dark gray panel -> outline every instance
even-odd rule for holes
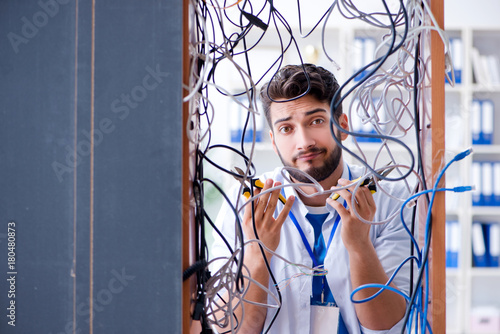
[[[16,262],[15,297],[8,298],[5,278],[7,266],[6,259],[7,251],[5,239],[0,238],[0,253],[2,273],[0,283],[0,333],[31,333],[34,324],[45,333],[58,332],[72,316],[72,281],[71,272],[73,256],[73,178],[59,180],[53,168],[53,162],[64,160],[66,153],[65,147],[72,142],[74,134],[74,56],[75,8],[73,4],[58,5],[46,10],[34,1],[2,1],[0,8],[0,144],[0,233],[6,233],[8,220],[16,221]],[[15,299],[16,327],[7,324],[7,303]]]
[[[90,313],[93,309],[93,333],[181,333],[181,157],[182,1],[95,1],[95,54],[94,107],[91,103],[92,85],[92,2],[65,0],[19,1],[0,1],[0,176],[0,248],[1,268],[6,268],[7,240],[7,222],[16,221],[16,327],[7,324],[8,285],[4,278],[0,282],[0,333],[51,333],[90,332]],[[94,159],[91,165],[90,142],[93,109]]]
[[[94,240],[94,291],[96,303],[103,308],[95,314],[94,333],[120,332],[143,333],[145,325],[150,333],[159,333],[168,328],[169,333],[180,333],[181,253],[181,137],[182,133],[181,94],[181,57],[182,35],[181,12],[179,6],[172,2],[134,1],[126,5],[119,0],[96,3],[96,77],[95,138],[96,142],[94,170],[95,175]],[[118,271],[125,278],[119,283],[115,280]],[[116,293],[110,293],[110,284],[116,284]]]

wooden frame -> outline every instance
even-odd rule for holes
[[[445,250],[445,224],[446,220],[445,205],[445,192],[437,192],[432,210],[432,228],[430,270],[430,309],[432,329],[434,333],[446,333],[446,273]],[[432,122],[431,126],[432,146],[432,184],[434,184],[436,178],[443,166],[445,147],[445,91],[444,87],[445,81],[445,64],[444,45],[442,39],[437,31],[431,31],[431,106]],[[444,29],[444,0],[430,0],[431,10],[440,29]],[[441,182],[440,187],[444,185],[444,177]]]
[[[445,195],[443,191],[436,194],[434,205],[432,209],[432,229],[430,267],[430,314],[433,333],[446,333],[446,282],[445,249]],[[431,112],[432,116],[431,133],[431,149],[432,165],[430,182],[434,184],[436,178],[443,166],[445,147],[445,103],[444,78],[445,68],[444,45],[438,32],[432,31],[430,35],[431,69]],[[183,189],[183,208],[182,212],[183,236],[183,256],[182,261],[183,269],[187,269],[192,261],[192,251],[189,247],[194,244],[194,224],[192,210],[190,206],[191,190],[191,181],[189,177],[189,172],[184,172],[182,177]],[[183,283],[182,311],[183,315],[183,334],[192,332],[191,319],[191,297],[194,291],[194,285],[192,280]],[[184,43],[183,48],[184,60],[190,59],[188,50],[189,40],[189,0],[184,0],[183,7],[183,37]],[[430,7],[440,29],[444,28],[444,0],[430,0]],[[190,151],[185,128],[184,126],[183,139],[183,171],[190,171]],[[183,81],[186,85],[189,81],[189,61],[184,61],[183,66]],[[189,103],[183,103],[183,123],[187,124],[189,113]],[[184,96],[188,93],[184,90]],[[443,180],[441,186],[445,185]]]

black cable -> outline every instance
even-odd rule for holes
[[[422,180],[422,186],[423,190],[427,190],[427,184],[423,162],[423,157],[421,149],[421,144],[420,113],[418,101],[418,87],[417,83],[420,53],[421,38],[421,34],[419,34],[416,46],[415,58],[415,62],[414,66],[416,75],[414,81],[414,106],[415,116],[414,114],[416,139],[419,160],[418,158],[419,163],[418,168],[419,174]],[[432,235],[432,215],[429,222],[428,234],[427,236],[429,241],[426,245],[426,248],[424,252],[423,262],[422,262],[414,289],[413,288],[414,285],[413,280],[410,280],[411,284],[410,302],[408,305],[403,321],[404,325],[401,333],[403,334],[409,320],[410,313],[416,297],[419,293],[419,287],[422,286],[423,273],[425,268],[424,264],[427,262],[428,252],[430,245],[430,239]],[[427,193],[425,198],[428,206],[430,202],[428,193]],[[414,233],[415,228],[413,223],[411,232]],[[413,277],[413,270],[412,272],[412,279]]]
[[[227,240],[222,233],[213,222],[212,220],[206,211],[204,211],[205,218],[209,223],[214,230],[221,238],[225,244],[228,249],[228,250],[230,253],[234,253],[233,249],[232,248]],[[235,261],[237,261],[236,259]]]
[[[207,261],[203,259],[204,260],[199,260],[197,261],[186,269],[183,273],[183,281],[187,280],[187,279],[193,275],[193,274],[205,269],[207,265]]]
[[[203,166],[199,160],[199,155],[196,155],[195,179],[192,185],[193,187],[193,195],[195,202],[195,218],[194,216],[195,233],[200,233],[195,239],[195,264],[187,269],[184,273],[183,278],[184,280],[196,272],[197,280],[197,297],[192,318],[195,320],[199,320],[202,328],[202,334],[207,333],[210,329],[204,309],[206,293],[206,283],[210,276],[209,272],[206,265],[207,264],[206,259],[208,255],[208,248],[206,243],[203,214],[203,186],[200,182],[195,181],[203,176]]]
[[[213,46],[209,52],[213,55],[213,59],[210,64],[206,63],[204,59],[199,61],[198,73],[201,73],[204,66],[212,66],[208,71],[208,80],[216,81],[215,76],[217,65],[226,58],[224,51],[227,52],[233,56],[242,54],[244,56],[249,75],[252,75],[248,56],[248,52],[254,48],[260,41],[272,23],[280,41],[281,53],[271,66],[257,82],[257,85],[273,68],[277,63],[279,69],[283,61],[283,56],[288,50],[293,43],[298,53],[300,59],[300,63],[304,66],[298,45],[295,39],[288,23],[280,13],[274,8],[272,0],[266,1],[263,6],[256,15],[250,3],[246,0],[241,4],[237,3],[240,10],[240,25],[241,33],[229,36],[225,36],[226,32],[221,28],[223,36],[228,43],[229,50],[223,50]],[[344,95],[339,98],[339,105],[349,94],[377,71],[382,65],[390,54],[392,54],[402,46],[406,38],[408,27],[408,20],[406,11],[401,1],[401,12],[403,15],[396,14],[394,20],[384,0],[384,5],[387,11],[386,15],[390,17],[391,23],[390,27],[393,35],[392,43],[387,53],[358,71],[362,72],[371,67],[370,75],[356,85]],[[205,149],[198,152],[199,160],[196,170],[197,177],[200,177],[201,182],[209,182],[216,186],[221,193],[232,208],[241,230],[241,223],[238,219],[239,215],[223,191],[210,180],[202,178],[203,172],[201,164],[206,161],[225,173],[237,177],[234,172],[228,170],[222,167],[207,157],[208,152],[215,148],[223,148],[231,150],[243,158],[249,169],[249,177],[253,177],[256,172],[251,160],[245,155],[243,142],[249,121],[250,111],[246,119],[243,132],[241,139],[241,152],[229,146],[221,145],[210,145],[211,131],[208,131],[208,142]],[[263,30],[257,42],[250,46],[247,45],[247,37],[250,30],[253,26],[257,27]],[[218,11],[215,11],[216,21],[211,15],[204,1],[199,3],[206,18],[209,15],[213,33],[215,37],[214,21],[222,22],[222,18],[219,17]],[[405,33],[400,44],[395,47],[396,33],[396,24],[403,20],[405,25]],[[210,225],[215,226],[203,207],[203,200],[200,203],[201,208],[197,216],[202,225],[205,219]],[[206,250],[206,240],[200,240],[198,247],[199,252],[198,256],[204,257]],[[373,136],[381,139],[390,140],[400,143],[389,136],[356,134],[352,132],[347,134],[369,137]],[[197,32],[202,40],[205,40],[207,33],[199,23],[198,16],[197,18],[198,27]],[[259,17],[269,2],[270,8],[269,15],[263,22]],[[280,27],[282,25],[290,38],[285,46]],[[311,34],[325,17],[331,10],[336,2],[331,7],[322,17],[314,27],[307,35]],[[345,9],[355,15],[355,11],[348,7],[356,7],[347,1],[343,4]],[[233,95],[236,96],[249,93],[253,102],[254,90],[253,86],[249,92],[245,91]],[[412,158],[412,167],[408,174],[410,173],[414,166],[414,157],[411,151],[405,144],[401,142]],[[356,73],[336,92],[340,95],[342,90],[346,84],[360,73]],[[205,44],[200,42],[199,47],[202,54],[206,54]],[[400,180],[408,175],[396,179],[392,179],[381,177],[378,173],[373,173],[381,179],[394,180]],[[277,316],[279,308],[266,331],[269,331]],[[208,96],[208,85],[202,85],[200,91],[205,89],[205,95]],[[300,4],[298,1],[299,15],[299,24],[302,35],[302,29],[300,13]],[[203,99],[203,109],[208,111],[208,103]],[[243,50],[236,51],[236,47],[243,43]],[[227,19],[234,24],[229,17],[224,8],[224,14]],[[242,17],[248,21],[248,25],[243,25]],[[306,93],[290,100],[298,99],[309,92],[309,89]],[[203,193],[203,184],[199,184],[200,192]],[[226,245],[231,252],[231,248],[226,239]],[[307,82],[310,87],[310,82],[306,71]],[[255,227],[255,218],[252,212],[252,219]],[[209,121],[208,112],[199,114],[205,114]],[[215,229],[218,234],[223,237],[221,232]],[[239,265],[244,261],[239,257]],[[209,29],[209,23],[207,19],[207,30]],[[281,301],[281,295],[277,287],[278,293]],[[332,104],[337,100],[335,95]],[[369,18],[375,22],[377,18]],[[200,231],[204,231],[204,227],[200,227]],[[272,274],[268,265],[268,270],[271,276]],[[265,259],[262,246],[261,251]],[[257,231],[254,232],[258,239]],[[204,239],[204,234],[199,236]],[[332,107],[332,113],[336,109]],[[421,152],[419,152],[419,158],[421,157]],[[241,240],[243,243],[243,238],[241,234]],[[422,163],[419,159],[419,166]],[[268,28],[263,29],[264,25]],[[217,85],[215,85],[222,94]],[[415,219],[412,219],[413,224]],[[416,119],[418,124],[418,117]],[[373,172],[371,168],[367,166]],[[418,149],[420,150],[419,144]]]
[[[416,286],[415,285],[415,290],[412,296],[410,296],[410,301],[407,308],[402,322],[406,325],[409,319],[409,315],[411,312],[412,305],[415,303],[415,299],[418,294],[418,290],[422,287],[423,275],[426,269],[426,264],[427,264],[430,246],[430,242],[432,235],[432,217],[428,221],[429,226],[426,240],[429,240],[426,245],[422,259],[421,268],[419,269]],[[405,326],[404,325],[400,334],[404,334],[405,330]],[[425,305],[422,306],[425,307]],[[427,321],[427,319],[424,320]]]
[[[388,52],[382,56],[365,65],[361,68],[348,79],[344,83],[336,93],[332,100],[332,112],[338,108],[346,97],[352,92],[357,89],[360,85],[366,81],[384,64],[388,57],[402,47],[406,40],[409,28],[408,20],[408,16],[402,0],[400,0],[400,5],[402,9],[404,17],[404,33],[399,44],[395,47],[394,47],[397,35],[396,30],[395,22],[393,21],[391,13],[387,5],[385,0],[382,0],[383,3],[391,22],[390,26],[392,39]],[[369,73],[359,81],[352,87],[351,87],[347,93],[339,97],[343,89],[361,73],[372,67]]]
[[[207,156],[208,152],[213,149],[218,148],[223,148],[231,151],[237,154],[244,159],[246,165],[250,167],[250,173],[246,177],[253,178],[256,174],[256,170],[254,164],[250,161],[248,157],[234,147],[227,145],[220,144],[216,144],[211,146],[207,148],[206,152],[203,153],[199,152],[202,156],[204,160],[205,160],[218,169],[225,173],[237,178],[241,178],[241,175],[233,171],[224,168],[211,160]]]
[[[244,238],[243,231],[240,218],[237,210],[232,203],[225,192],[219,187],[216,183],[209,179],[204,179],[201,181],[211,183],[222,195],[234,214],[235,216],[235,222],[237,227],[236,231],[241,242],[241,250],[239,256],[239,260],[237,260],[237,269],[236,273],[237,281],[237,288],[238,292],[243,292],[243,277],[242,273],[244,253],[244,246],[243,248]],[[227,239],[224,244],[228,245]]]
[[[331,12],[337,2],[338,1],[334,1],[333,3],[317,22],[311,29],[307,34],[303,34],[302,29],[302,18],[300,6],[300,0],[297,0],[298,18],[299,29],[299,33],[301,38],[307,38],[319,25],[328,14],[330,12]],[[325,24],[326,26],[326,21]]]
[[[204,160],[210,163],[217,168],[233,176],[238,176],[230,170],[226,170],[217,164],[207,157],[208,152],[212,149],[217,148],[225,148],[231,150],[236,153],[243,157],[249,168],[255,170],[252,163],[249,160],[244,153],[244,148],[242,144],[242,151],[243,152],[239,152],[231,147],[222,145],[216,145],[212,146],[208,146],[204,153],[199,152]],[[241,272],[241,267],[243,263],[243,250],[238,264],[237,277],[241,277],[241,281],[239,280],[237,281],[243,283]],[[214,71],[218,62],[214,60],[214,65],[211,72],[209,74],[209,78],[215,73]],[[242,34],[242,38],[239,40],[243,40],[245,50],[247,49],[246,44],[245,34]],[[241,222],[239,222],[239,218],[236,211],[232,208],[235,212],[235,217],[236,215],[238,221],[238,225],[240,226],[239,230],[242,231],[241,226]],[[248,59],[248,55],[245,51],[245,55],[247,62],[247,66],[250,71],[250,68]],[[274,276],[268,266],[268,269],[274,282],[275,282]],[[232,206],[229,201],[226,195],[223,194],[226,200]],[[245,125],[245,130],[248,123],[248,116],[247,121]],[[242,233],[240,237],[243,243],[243,237]],[[212,226],[213,224],[209,218],[209,222]],[[213,183],[218,189],[222,193],[220,188],[219,188]],[[242,143],[244,139],[244,133],[242,139]],[[219,235],[220,231],[216,230]],[[225,245],[228,246],[227,240]],[[281,294],[280,296],[280,302],[281,300]],[[237,45],[233,45],[233,47]],[[242,286],[239,287],[242,288]]]
[[[334,125],[340,131],[346,134],[357,137],[377,138],[383,140],[396,142],[408,151],[411,161],[410,167],[407,172],[399,177],[391,178],[380,174],[373,168],[361,157],[345,146],[337,137],[332,126],[331,131],[332,136],[338,145],[357,160],[368,170],[380,180],[393,181],[398,181],[407,178],[412,172],[415,162],[415,158],[410,148],[402,141],[396,138],[390,136],[378,134],[370,134],[358,133],[342,128],[334,116],[337,109],[341,107],[342,101],[363,83],[373,76],[388,58],[392,54],[402,47],[405,41],[409,29],[408,16],[402,0],[400,2],[404,17],[404,33],[400,43],[395,48],[396,32],[396,27],[389,9],[385,1],[383,0],[384,7],[385,7],[391,22],[390,26],[392,39],[391,44],[387,52],[382,56],[364,66],[356,72],[340,86],[333,96],[330,106],[330,123]],[[373,66],[369,73],[351,88],[346,94],[342,95],[342,89],[351,81],[366,70]]]
[[[246,116],[245,122],[242,130],[241,141],[241,152],[245,155],[245,150],[244,146],[245,138],[246,133],[250,118],[251,112],[249,111]],[[249,77],[252,77],[251,67],[249,61],[248,52],[245,52],[244,55],[245,59],[245,63],[247,67],[247,72]],[[252,101],[254,96],[254,90],[251,86],[249,93],[250,93],[249,106],[250,107]],[[241,10],[242,15],[240,15],[240,23],[244,15],[248,19],[243,9],[248,1],[249,0],[245,0],[245,1]],[[247,45],[246,36],[242,39],[244,48],[246,51]],[[253,140],[254,142],[256,133],[257,132],[253,131],[253,136],[254,136]],[[256,125],[254,121],[254,129],[256,129]],[[267,24],[266,27],[267,30]]]
[[[420,124],[419,113],[419,97],[418,92],[419,76],[420,38],[420,34],[419,32],[415,47],[414,64],[413,87],[414,118],[414,125],[416,137],[417,155],[418,169],[421,170],[422,166],[422,154],[420,144],[420,129],[419,122]],[[412,212],[412,217],[410,229],[411,234],[415,236],[415,227],[416,213],[417,205],[415,205]],[[412,260],[410,270],[410,288],[409,295],[412,296],[414,291],[413,290],[413,284],[414,268]],[[410,241],[411,252],[410,255],[413,256],[415,251],[414,246],[412,241]],[[418,22],[419,27],[422,22]],[[404,322],[404,327],[406,327],[406,322]],[[411,307],[410,305],[407,307]]]
[[[276,288],[279,304],[278,308],[273,316],[267,329],[262,333],[268,333],[276,319],[281,309],[282,297],[279,286],[277,285],[277,281],[275,277],[268,261],[265,255],[265,251],[261,244],[258,244],[267,270],[269,274],[272,283]],[[253,231],[257,240],[260,240],[256,227],[255,216],[255,206],[253,200],[251,204],[252,215],[251,213]],[[253,187],[250,187],[251,198],[254,196]]]

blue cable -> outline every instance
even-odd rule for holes
[[[458,186],[460,187],[448,188],[439,188],[435,190],[434,189],[430,189],[422,191],[413,195],[406,200],[402,205],[402,210],[400,210],[400,218],[404,228],[410,237],[413,243],[417,250],[417,254],[421,255],[420,250],[418,246],[418,244],[410,230],[409,230],[404,218],[403,211],[407,204],[412,200],[422,195],[436,191],[446,191],[461,192],[470,191],[474,189],[472,186]],[[421,263],[421,258],[419,258],[419,259]]]
[[[428,230],[430,226],[429,222],[431,221],[432,209],[435,198],[439,184],[446,171],[454,162],[459,161],[468,156],[472,151],[472,149],[468,149],[458,154],[446,164],[437,177],[434,185],[432,194],[428,209],[426,223],[426,246],[430,240],[427,240],[429,236]],[[429,295],[429,274],[428,267],[426,262],[424,266],[424,270],[426,274],[426,291],[424,305],[424,318],[422,322],[422,327],[427,323],[427,319]],[[423,327],[422,332],[425,333],[425,327]]]
[[[355,289],[351,295],[351,301],[354,303],[363,303],[369,301],[373,299],[385,290],[389,290],[394,292],[402,296],[408,301],[410,301],[410,297],[406,294],[398,289],[392,287],[388,285],[377,283],[369,283],[371,284],[366,284]],[[352,295],[360,290],[366,288],[379,288],[380,290],[375,294],[362,300],[357,300],[359,301],[352,300]]]
[[[389,286],[389,285],[393,280],[397,274],[404,264],[413,259],[415,259],[419,264],[419,259],[414,256],[409,256],[399,265],[391,276],[386,284],[381,284],[375,283],[362,285],[352,291],[351,296],[351,301],[354,303],[363,303],[371,300],[376,297],[386,289],[396,292],[404,297],[409,301],[409,296],[400,291]],[[366,288],[374,288],[372,287],[380,288],[380,290],[371,296],[361,300],[354,300],[354,295],[359,291]]]
[[[417,250],[418,257],[414,256],[409,256],[399,265],[391,276],[386,284],[377,284],[379,283],[366,284],[354,289],[350,297],[352,303],[363,303],[372,300],[385,290],[392,291],[399,294],[404,297],[407,302],[411,303],[412,298],[398,289],[389,286],[402,267],[410,260],[415,260],[419,268],[425,272],[425,279],[427,283],[429,282],[429,278],[428,261],[422,261],[423,255],[418,246],[417,242],[405,223],[403,211],[407,204],[412,200],[424,194],[432,193],[427,212],[425,234],[426,236],[424,244],[426,250],[425,257],[428,255],[429,229],[430,225],[432,208],[435,198],[436,193],[444,191],[463,192],[475,189],[470,186],[460,186],[452,188],[437,188],[445,172],[451,164],[464,158],[470,154],[473,150],[469,149],[456,155],[453,159],[449,161],[439,174],[432,189],[422,191],[411,196],[402,204],[400,212],[400,218],[404,228],[409,235],[413,243]],[[431,334],[433,332],[427,319],[429,291],[429,284],[425,285],[425,300],[423,300],[422,290],[420,286],[421,281],[419,281],[415,290],[415,296],[413,301],[413,305],[409,304],[409,320],[407,324],[407,329],[410,330],[413,322],[413,317],[420,317],[421,330],[424,334],[427,328]],[[361,300],[354,300],[354,295],[361,290],[367,288],[378,288],[379,290],[371,296]],[[424,311],[420,313],[423,301]]]
[[[437,188],[446,170],[455,162],[463,159],[472,153],[472,149],[468,149],[460,153],[450,160],[440,172],[435,182],[432,190],[421,192],[424,193],[432,192],[432,195],[429,204],[427,213],[425,235],[426,236],[424,244],[426,249],[425,253],[425,259],[428,256],[429,244],[429,230],[431,219],[431,215],[436,193],[439,191],[445,191],[449,190],[457,192],[472,190],[474,188],[468,186],[452,188]],[[419,270],[424,270],[426,282],[427,282],[426,287],[425,300],[419,299],[420,301],[414,306],[418,306],[417,310],[421,309],[421,303],[423,300],[424,306],[424,312],[421,314],[422,332],[425,333],[425,329],[429,327],[429,331],[432,332],[427,320],[428,307],[429,291],[429,275],[427,262],[426,259],[423,262],[423,267]],[[420,286],[421,282],[420,279],[415,290],[416,297],[421,297]],[[412,309],[412,304],[408,306]],[[416,240],[413,237],[412,240]],[[412,328],[408,328],[409,331]]]

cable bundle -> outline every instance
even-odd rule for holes
[[[289,1],[243,0],[222,1],[212,0],[191,0],[190,7],[192,14],[193,35],[190,46],[191,66],[189,92],[184,101],[190,103],[190,122],[186,125],[189,139],[196,149],[192,152],[195,166],[192,176],[197,237],[195,245],[197,264],[185,272],[185,278],[197,274],[197,300],[193,317],[201,321],[205,332],[214,326],[236,333],[241,320],[232,317],[232,309],[242,306],[247,288],[243,279],[254,282],[243,264],[244,250],[244,239],[240,221],[242,208],[252,209],[252,201],[265,193],[254,196],[244,204],[239,197],[234,204],[215,181],[204,176],[204,167],[208,164],[218,169],[221,173],[244,180],[255,177],[256,172],[253,163],[255,150],[256,114],[260,112],[256,94],[265,77],[275,74],[283,64],[286,53],[295,53],[303,64],[303,58],[297,40],[310,37],[315,29],[321,26],[321,42],[324,54],[334,67],[339,68],[338,62],[326,50],[326,43],[329,39],[327,26],[337,12],[345,20],[357,20],[380,32],[383,37],[375,50],[374,60],[366,64],[344,82],[332,100],[331,114],[344,102],[344,111],[347,115],[352,129],[354,118],[373,127],[374,133],[362,133],[345,130],[332,120],[333,125],[353,138],[357,153],[333,136],[340,146],[366,168],[366,176],[373,176],[377,182],[382,181],[390,182],[403,181],[413,197],[401,200],[403,210],[415,196],[431,194],[427,202],[429,213],[436,192],[450,189],[428,189],[422,161],[420,122],[429,120],[431,116],[421,113],[419,103],[427,74],[426,61],[420,53],[422,34],[436,29],[447,46],[448,40],[444,32],[438,28],[425,0],[400,0],[398,6],[389,7],[385,0],[381,1],[382,9],[374,13],[359,9],[351,0],[340,0],[326,3],[327,9],[309,31],[304,32],[302,9],[304,3],[297,1],[297,17],[285,18],[278,8],[291,5]],[[399,291],[408,301],[406,330],[411,331],[413,317],[417,317],[423,333],[430,328],[427,323],[428,276],[427,261],[431,224],[430,214],[427,218],[425,242],[421,251],[414,237],[414,222],[403,222],[414,244],[416,254],[403,261],[400,267],[415,262],[418,268],[417,279],[409,294]],[[212,128],[214,123],[225,121],[218,105],[219,101],[232,102],[247,111],[239,148],[220,144],[212,144]],[[236,228],[235,243],[231,245],[218,230],[204,205],[205,186],[208,182],[232,209]],[[264,40],[270,35],[274,36],[280,53],[264,62],[270,66],[256,74],[251,61]],[[207,222],[224,242],[231,257],[210,260],[205,231]],[[211,157],[213,151],[229,152],[242,158],[245,175],[239,175]],[[378,140],[374,164],[370,163],[358,139],[369,136]],[[279,312],[281,299],[279,287],[277,295],[269,293],[275,303],[263,306],[277,309],[275,318]],[[313,275],[319,268],[301,268],[296,275]],[[382,176],[381,172],[390,167],[396,167],[397,177]],[[244,136],[252,125],[253,140],[248,147],[244,143]],[[388,166],[380,167],[379,161],[383,152],[391,159]],[[285,282],[276,282],[268,265],[273,285],[284,288],[294,277]],[[336,190],[326,190],[312,180],[319,194],[331,193]],[[389,285],[398,272],[398,268],[387,284],[379,287],[379,293],[384,289],[393,289]],[[297,21],[299,32],[294,31],[289,22],[292,18]],[[401,149],[410,161],[409,166],[401,160]],[[229,300],[222,300],[222,292],[229,292]],[[352,302],[365,302],[354,299],[359,287],[351,296]],[[368,73],[360,81],[354,81],[363,72]],[[418,154],[407,143],[413,140]],[[393,217],[388,217],[386,221],[365,223],[382,224]],[[378,188],[389,196],[381,183]],[[208,272],[209,263],[217,270]],[[239,91],[234,89],[234,82],[238,82]],[[466,191],[470,188],[460,188],[453,191]],[[409,180],[409,175],[414,175],[415,182]],[[393,152],[394,146],[399,149],[398,153]],[[288,263],[299,268],[299,264]]]

